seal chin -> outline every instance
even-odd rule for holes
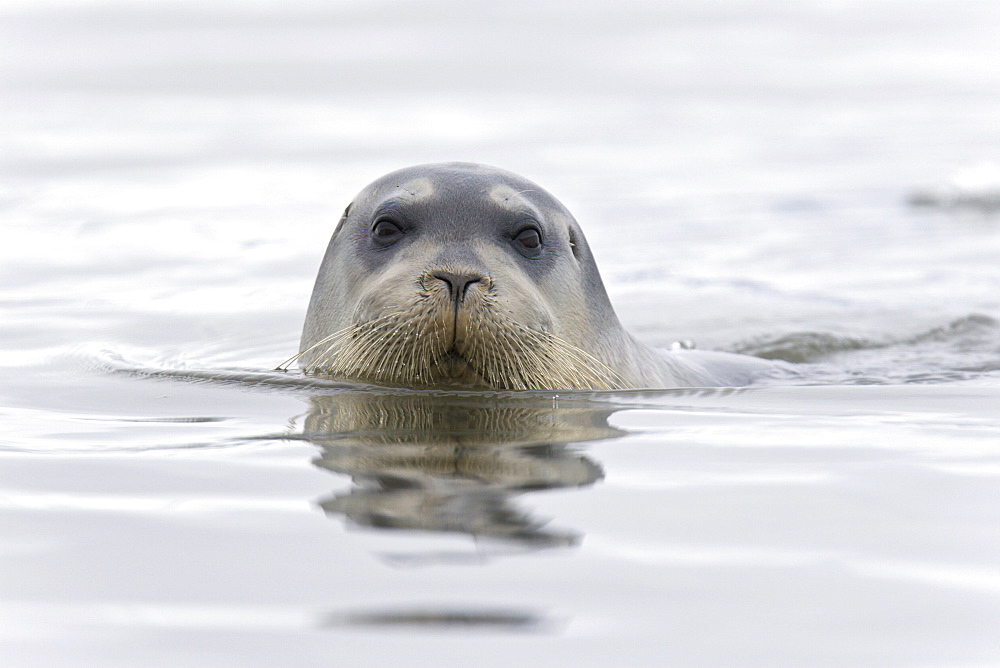
[[[458,386],[472,388],[484,388],[489,387],[480,374],[462,355],[453,350],[434,362],[433,366],[439,375],[434,385],[446,383],[450,386]]]

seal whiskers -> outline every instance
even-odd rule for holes
[[[448,383],[453,371],[443,360],[463,366],[475,375],[470,384],[496,389],[542,390],[547,389],[613,389],[627,387],[625,381],[613,370],[583,350],[549,333],[538,332],[491,313],[493,318],[477,317],[463,338],[469,346],[461,354],[449,349],[440,328],[430,327],[431,317],[409,318],[402,314],[394,314],[344,328],[326,337],[287,362],[324,346],[304,368],[308,373],[329,375],[348,379],[400,383],[417,387],[437,387]]]

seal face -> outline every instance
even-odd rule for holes
[[[635,341],[622,328],[612,308],[585,239],[572,215],[550,194],[522,177],[494,168],[465,162],[414,166],[385,175],[364,189],[345,211],[331,239],[319,271],[306,318],[298,358],[306,372],[347,380],[406,387],[555,390],[611,389],[705,384],[696,372],[685,377],[683,367]]]

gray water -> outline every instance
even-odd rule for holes
[[[994,2],[453,2],[42,2],[0,2],[0,658],[11,666],[625,665],[674,666],[1000,666],[1000,10]],[[562,199],[583,225],[620,318],[640,338],[664,348],[677,341],[796,362],[797,376],[746,388],[607,393],[426,393],[357,386],[271,370],[293,353],[322,251],[342,209],[365,183],[402,165],[441,160],[484,161],[524,174]]]

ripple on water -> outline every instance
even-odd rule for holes
[[[866,338],[823,332],[798,332],[771,337],[762,336],[738,345],[736,351],[765,358],[814,365],[812,374],[806,367],[800,377],[803,382],[831,384],[836,383],[930,383],[970,381],[995,373],[1000,367],[1000,321],[982,314],[971,314],[944,325],[913,335],[880,338]]]

